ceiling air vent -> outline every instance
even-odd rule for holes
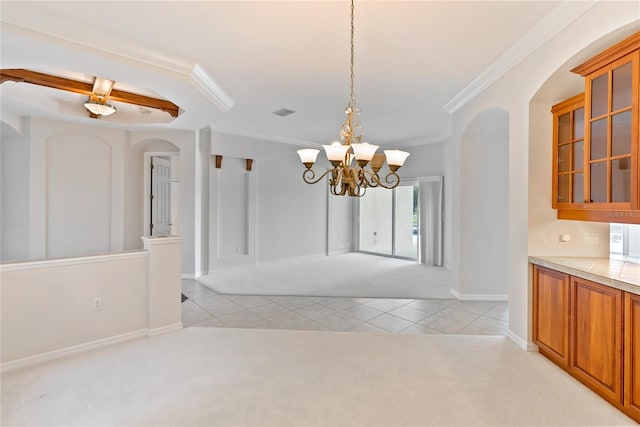
[[[281,117],[285,117],[291,114],[295,113],[295,111],[289,109],[283,108],[280,109],[273,112],[273,114],[274,114]]]

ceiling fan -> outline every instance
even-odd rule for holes
[[[84,105],[90,117],[98,119],[116,112],[117,110],[109,101],[121,102],[160,110],[168,113],[173,117],[178,117],[179,107],[171,102],[166,100],[114,89],[114,81],[95,76],[93,83],[85,82],[24,69],[0,69],[0,85],[6,81],[23,82],[58,89],[89,96]]]

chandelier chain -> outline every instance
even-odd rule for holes
[[[355,33],[354,16],[354,0],[350,0],[350,96],[349,103],[345,111],[346,119],[340,130],[340,142],[336,141],[329,145],[322,145],[332,166],[318,177],[313,169],[319,150],[315,149],[303,149],[298,151],[301,161],[306,166],[302,176],[304,181],[309,184],[315,184],[327,177],[331,195],[361,197],[365,195],[367,188],[379,188],[392,189],[398,186],[400,182],[400,177],[397,172],[404,162],[409,153],[396,150],[385,150],[384,155],[375,153],[379,146],[362,142],[364,132],[358,120],[359,111],[355,105],[354,92],[354,38]],[[384,164],[385,158],[389,171],[383,179],[378,174]],[[354,158],[357,165],[351,165]],[[370,170],[365,168],[369,164]]]
[[[351,0],[350,14],[350,25],[351,29],[350,38],[351,45],[350,56],[350,101],[349,105],[351,108],[355,108],[354,93],[354,0]]]

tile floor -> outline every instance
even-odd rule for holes
[[[493,301],[460,301],[452,299],[401,299],[274,296],[222,295],[191,280],[182,280],[182,292],[190,298],[182,304],[182,320],[184,326],[213,327],[345,331],[403,334],[450,334],[505,335],[508,327],[508,315],[507,302]]]

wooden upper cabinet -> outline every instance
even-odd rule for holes
[[[625,365],[624,374],[625,378],[624,387],[624,411],[635,420],[640,422],[640,295],[625,293],[625,356]]]
[[[576,219],[612,222],[640,223],[640,31],[572,70],[585,78],[584,109],[574,104],[579,95],[553,107],[554,121],[554,192],[553,207],[558,209],[558,219]],[[584,127],[577,134],[575,127],[580,125]],[[574,157],[582,154],[582,164]],[[583,121],[576,120],[582,113]]]
[[[628,209],[638,209],[638,85],[640,65],[640,52],[636,50],[601,69],[586,76],[586,99],[588,99],[586,113],[586,130],[587,152],[585,170],[589,185],[585,187],[588,202],[595,208]]]
[[[554,132],[553,161],[553,208],[581,206],[584,202],[584,94],[580,94],[552,107]]]

